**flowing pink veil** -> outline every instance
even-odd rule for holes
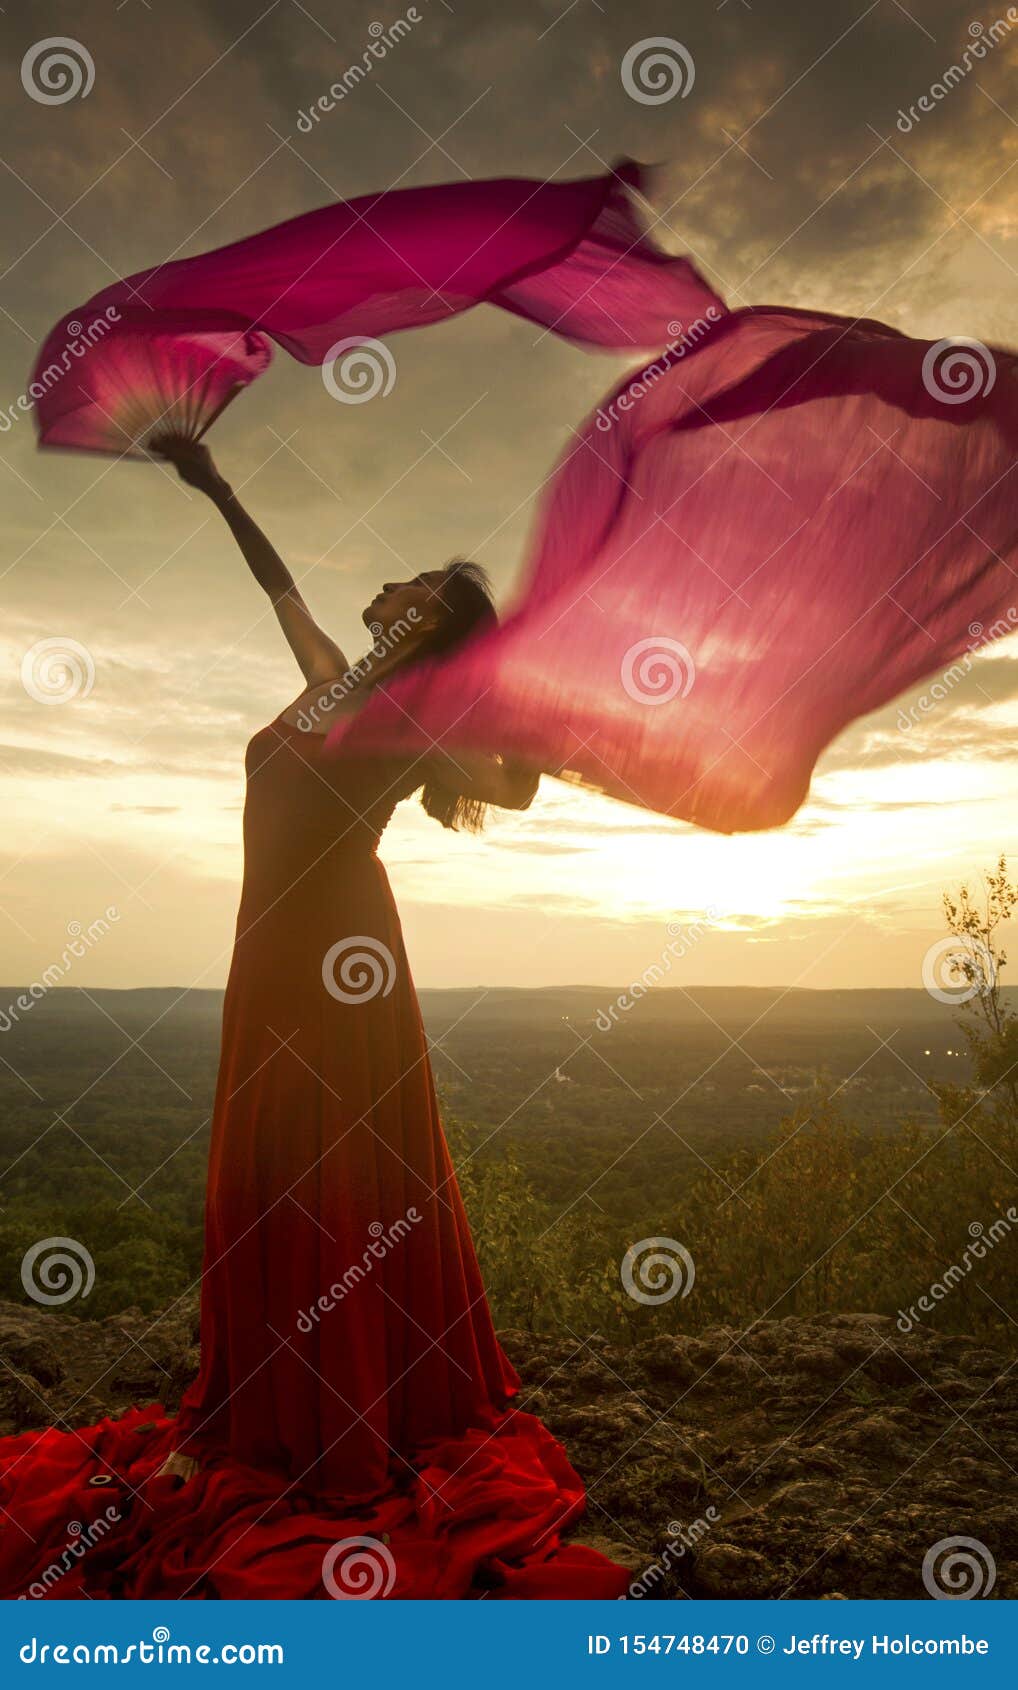
[[[716,297],[686,258],[665,256],[643,232],[642,190],[647,172],[627,162],[607,176],[549,183],[514,178],[399,190],[330,204],[219,249],[152,267],[109,286],[55,324],[37,359],[30,383],[40,445],[142,456],[153,431],[197,438],[232,397],[268,368],[273,341],[301,363],[321,365],[342,348],[397,331],[426,326],[488,301],[583,344],[643,351],[664,343],[677,312],[695,314]]]
[[[32,377],[41,444],[141,455],[155,425],[194,437],[269,361],[272,340],[303,363],[323,363],[341,347],[441,320],[483,302],[517,313],[580,344],[655,354],[575,432],[544,498],[518,596],[501,626],[443,659],[410,667],[329,736],[334,753],[380,751],[423,759],[430,749],[498,751],[627,801],[724,832],[783,824],[804,800],[818,754],[846,725],[1016,625],[1018,365],[1011,351],[970,342],[913,340],[878,322],[777,307],[730,311],[687,259],[663,253],[644,225],[639,167],[626,164],[604,177],[555,184],[513,179],[404,190],[330,205],[216,251],[153,268],[106,289],[51,331]],[[70,330],[89,340],[64,376]]]
[[[914,341],[881,324],[789,309],[752,308],[721,317],[691,349],[679,344],[621,384],[576,434],[546,494],[517,601],[500,628],[440,663],[422,664],[394,680],[335,741],[349,749],[496,749],[630,802],[724,832],[780,826],[800,807],[819,752],[852,721],[1018,625],[1018,387],[1015,355],[999,348]]]

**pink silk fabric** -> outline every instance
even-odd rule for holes
[[[1018,359],[1003,349],[915,341],[880,323],[790,309],[755,307],[724,315],[692,345],[677,344],[605,400],[569,446],[546,495],[518,603],[499,629],[440,663],[422,664],[393,681],[334,742],[350,749],[496,749],[627,801],[725,833],[785,824],[805,799],[817,756],[850,723],[1018,625],[1018,380]]]
[[[609,175],[560,183],[510,179],[406,189],[324,206],[220,249],[146,269],[108,287],[54,325],[37,360],[30,386],[41,445],[143,456],[143,439],[158,423],[196,437],[232,396],[267,368],[273,340],[301,363],[323,364],[340,341],[371,338],[444,320],[482,302],[500,305],[581,344],[642,351],[658,346],[681,327],[677,319],[719,302],[685,257],[667,257],[643,232],[635,194],[646,177],[638,165],[626,163]]]
[[[303,362],[323,362],[340,339],[373,337],[442,319],[486,300],[584,344],[658,354],[614,391],[575,435],[546,493],[518,599],[501,627],[441,661],[416,664],[330,735],[330,750],[423,755],[438,741],[449,751],[494,750],[650,809],[724,832],[782,825],[804,800],[817,756],[845,726],[1016,625],[1018,513],[1014,469],[1018,432],[1016,357],[1005,349],[911,339],[880,323],[776,307],[729,311],[686,259],[661,252],[636,212],[639,167],[626,164],[606,177],[558,184],[511,180],[411,189],[328,206],[215,252],[161,266],[106,289],[72,316],[80,329],[113,306],[123,319],[36,401],[42,443],[111,450],[109,375],[115,336],[159,338],[162,391],[201,392],[193,433],[268,362],[270,338]],[[65,318],[47,340],[35,376],[58,356],[74,322]],[[229,368],[218,389],[208,363],[210,343]],[[125,405],[121,435],[137,431]]]

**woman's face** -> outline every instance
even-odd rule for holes
[[[408,629],[416,633],[426,632],[434,628],[445,612],[439,593],[443,577],[443,570],[422,573],[404,582],[385,582],[380,591],[363,610],[362,619],[369,629],[379,626],[383,632],[389,632],[399,621],[405,621]]]

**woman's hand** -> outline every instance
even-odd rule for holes
[[[183,481],[212,498],[221,498],[230,492],[229,485],[219,473],[209,449],[199,442],[168,435],[153,435],[149,443],[150,449],[158,456],[172,463]]]
[[[184,482],[209,496],[221,512],[258,584],[268,594],[285,636],[310,686],[341,677],[350,667],[341,650],[314,621],[286,565],[220,475],[208,448],[199,442],[168,434],[155,434],[148,441],[149,450],[173,464]]]

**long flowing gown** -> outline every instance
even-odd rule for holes
[[[586,1547],[559,1545],[559,1533],[584,1509],[583,1487],[561,1447],[535,1417],[511,1406],[519,1381],[497,1341],[440,1120],[421,1018],[378,840],[397,802],[421,783],[407,759],[324,759],[324,737],[276,719],[248,746],[244,883],[224,1012],[222,1053],[212,1131],[202,1294],[202,1363],[175,1421],[151,1406],[76,1433],[51,1430],[0,1441],[0,1595],[298,1597],[618,1596],[630,1576]],[[66,1545],[68,1520],[88,1528],[112,1506],[119,1519],[55,1582],[44,1576]],[[171,1448],[198,1456],[200,1473],[183,1488],[157,1470]]]

